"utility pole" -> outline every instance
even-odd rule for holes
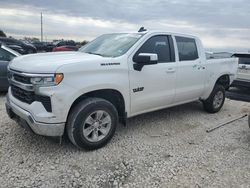
[[[41,14],[41,42],[43,42],[43,22],[42,11]]]

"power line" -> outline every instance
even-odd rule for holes
[[[43,20],[42,11],[41,14],[41,42],[43,42]]]

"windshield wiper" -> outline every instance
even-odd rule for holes
[[[84,52],[86,53],[96,55],[102,56],[103,58],[103,55],[98,53],[90,52]]]

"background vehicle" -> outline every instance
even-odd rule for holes
[[[53,48],[52,52],[53,50],[53,52],[66,51],[78,51],[78,48],[75,46],[62,46],[58,47]]]
[[[44,42],[36,41],[31,43],[36,47],[38,51],[43,52],[52,52],[52,51],[55,46],[53,43],[49,42]]]
[[[232,82],[232,86],[236,87],[240,87],[249,88],[250,90],[250,54],[248,53],[237,53],[232,56],[234,56],[239,58],[239,64],[238,69],[237,76],[233,83]]]
[[[4,37],[0,37],[0,42],[4,43],[6,46],[10,46],[10,47],[14,45],[16,46],[20,46],[24,51],[23,55],[24,54],[26,54],[37,53],[37,49],[32,44],[25,42],[17,40],[18,39]]]
[[[25,52],[23,48],[17,45],[8,45],[9,48],[19,53],[20,54],[24,54]]]
[[[9,85],[7,77],[7,67],[10,61],[14,58],[20,55],[16,52],[5,46],[0,43],[0,91],[7,91]]]
[[[206,55],[207,59],[215,59],[228,58],[232,57],[233,54],[229,52],[206,52]]]
[[[46,42],[45,45],[45,51],[48,52],[52,52],[52,51],[55,46],[54,44],[50,42]]]
[[[67,40],[69,41],[63,40],[62,41],[58,41],[54,43],[55,47],[66,46],[76,46],[76,43],[72,40]]]
[[[72,52],[40,54],[14,59],[10,65],[9,77],[11,84],[7,97],[6,109],[10,117],[19,119],[24,126],[29,128],[38,134],[48,136],[61,136],[66,131],[72,143],[78,147],[88,149],[95,149],[104,146],[114,135],[118,122],[126,123],[126,119],[140,114],[190,102],[198,100],[202,101],[205,110],[211,113],[216,113],[222,108],[225,98],[225,90],[229,88],[236,75],[237,67],[237,58],[230,58],[206,60],[205,52],[201,42],[197,37],[165,32],[146,32],[132,33],[116,33],[103,35],[83,47],[77,52]]]
[[[38,41],[34,41],[36,42],[32,42],[32,46],[33,45],[36,47],[37,51],[45,51],[46,47],[46,43]]]

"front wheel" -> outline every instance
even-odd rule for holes
[[[219,111],[222,107],[224,103],[225,99],[225,88],[221,85],[215,85],[215,86],[212,92],[209,97],[209,98],[204,101],[203,100],[203,105],[205,110],[210,113],[215,113]]]
[[[113,104],[106,100],[98,98],[89,98],[82,101],[73,108],[70,113],[68,118],[67,125],[67,131],[69,138],[73,144],[80,148],[90,150],[97,149],[106,145],[113,136],[115,132],[118,122],[118,114],[116,109]]]

